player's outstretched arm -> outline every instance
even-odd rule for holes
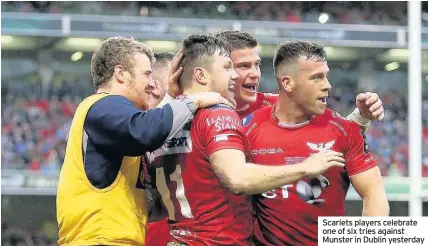
[[[363,172],[357,174],[350,177],[350,181],[357,192],[361,197],[363,201],[363,216],[389,216],[389,204],[386,195],[379,167],[376,166]]]
[[[267,166],[249,163],[246,163],[245,157],[242,151],[235,149],[223,149],[217,151],[210,155],[209,159],[214,171],[224,186],[232,193],[236,195],[243,194],[259,194],[282,186],[283,185],[297,181],[306,176],[315,176],[325,172],[329,168],[335,166],[343,167],[344,160],[341,153],[330,151],[322,151],[313,155],[300,164],[293,165]]]
[[[142,155],[148,151],[153,151],[159,148],[188,122],[193,119],[193,115],[197,108],[202,108],[221,103],[225,104],[230,103],[218,93],[208,92],[191,95],[190,100],[174,100],[164,106],[164,107],[146,111],[138,110],[135,107],[129,100],[124,97],[115,95],[105,97],[94,104],[88,112],[85,122],[84,128],[86,133],[96,146],[118,152],[125,156],[137,156]]]
[[[120,153],[125,156],[137,156],[145,154],[145,152],[154,150],[160,147],[176,131],[186,123],[193,119],[193,113],[189,108],[186,103],[177,101],[169,104],[161,109],[156,109],[147,111],[137,110],[133,104],[127,99],[121,96],[111,95],[100,100],[91,107],[86,117],[84,127],[85,131],[89,138],[96,146]]]

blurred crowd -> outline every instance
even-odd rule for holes
[[[393,90],[386,93],[381,93],[379,95],[383,102],[385,110],[385,119],[381,122],[372,121],[367,134],[367,141],[371,152],[377,160],[383,176],[408,176],[408,136],[407,113],[407,96],[400,91]],[[343,115],[347,115],[355,106],[355,97],[358,90],[351,85],[342,86],[335,84],[328,102],[329,107],[337,111]],[[424,176],[428,176],[428,163],[424,163]],[[428,140],[424,147],[427,151],[425,153],[428,160]],[[428,105],[428,100],[424,103]],[[427,113],[424,117],[428,117]],[[428,125],[424,124],[425,128]]]
[[[116,15],[162,17],[167,17],[228,19],[289,22],[298,23],[304,22],[311,23],[322,22],[320,17],[323,13],[323,23],[355,24],[394,25],[407,25],[406,11],[407,7],[406,2],[371,2],[365,1],[357,2],[353,1],[339,2],[306,2],[302,1],[284,2],[250,2],[246,1],[230,2],[194,2],[159,2],[155,1],[147,2],[113,2],[66,1],[58,2],[39,1],[35,2],[2,2],[2,11],[57,13],[67,13],[101,15]],[[426,12],[423,16],[424,24],[428,24],[428,17]],[[428,9],[428,5],[423,4],[423,8]]]
[[[78,91],[82,94],[79,96],[71,97],[70,83],[63,83],[59,86],[50,85],[47,91],[36,84],[30,85],[24,81],[11,83],[12,85],[3,84],[2,89],[2,126],[1,137],[2,153],[1,157],[2,169],[27,169],[33,171],[40,171],[46,174],[58,174],[64,158],[66,143],[71,122],[75,109],[85,95],[91,93],[83,88]],[[82,87],[79,82],[73,86],[73,90]],[[67,89],[70,93],[66,93]]]
[[[76,93],[65,93],[71,87],[66,83],[50,89],[48,94],[34,93],[40,90],[23,86],[19,86],[18,82],[13,83],[14,87],[3,87],[2,94],[2,169],[24,169],[43,172],[47,174],[59,172],[63,161],[68,133],[74,111],[82,98],[92,92],[82,84],[91,84],[87,82],[76,83],[72,86]],[[372,122],[367,134],[367,138],[371,151],[377,159],[383,175],[388,176],[408,176],[408,151],[407,96],[401,91],[392,90],[386,93],[381,93],[380,96],[384,103],[386,116],[383,122]],[[355,97],[358,91],[353,83],[338,84],[334,86],[328,102],[329,107],[346,116],[355,106]],[[424,120],[423,124],[424,128],[423,168],[424,176],[428,176],[428,100],[424,100],[423,109]],[[81,92],[80,96],[74,95]]]
[[[45,246],[56,245],[56,237],[57,228],[56,224],[51,222],[46,222],[42,230],[35,230],[23,229],[23,227],[12,227],[3,221],[1,227],[1,245],[6,246]]]

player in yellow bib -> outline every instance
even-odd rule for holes
[[[96,93],[83,100],[77,109],[70,129],[65,158],[60,174],[57,195],[57,217],[59,228],[59,245],[144,245],[147,214],[145,188],[143,184],[143,171],[140,156],[146,152],[158,149],[189,121],[193,119],[193,115],[197,109],[228,102],[217,93],[204,93],[196,94],[180,100],[173,100],[161,108],[145,111],[149,108],[150,92],[154,86],[151,66],[154,60],[152,51],[142,43],[131,38],[116,37],[105,40],[95,52],[92,58],[91,71]]]

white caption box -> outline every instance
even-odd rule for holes
[[[337,245],[374,245],[378,246],[397,245],[428,245],[428,217],[318,217],[318,246]]]

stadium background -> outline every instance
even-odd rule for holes
[[[386,117],[382,123],[372,123],[367,136],[369,145],[381,168],[393,216],[407,216],[409,187],[408,168],[408,135],[407,96],[408,87],[407,10],[406,2],[189,2],[1,2],[1,9],[1,99],[2,120],[1,143],[2,199],[1,203],[2,245],[55,245],[57,229],[55,214],[55,191],[58,174],[62,164],[68,131],[75,108],[81,99],[93,92],[90,74],[90,61],[93,50],[104,38],[117,35],[134,37],[142,40],[155,51],[177,51],[183,37],[195,32],[215,32],[222,29],[236,29],[246,31],[256,36],[260,43],[262,62],[262,76],[260,91],[276,92],[276,83],[273,76],[272,58],[275,45],[283,41],[293,39],[313,40],[326,46],[333,90],[328,102],[330,107],[343,114],[348,114],[354,106],[355,94],[364,91],[376,91],[384,102]],[[428,52],[428,27],[422,27],[423,129],[423,176],[428,178]],[[351,189],[347,204],[347,215],[357,215],[361,213],[361,201]],[[428,4],[423,3],[422,24],[428,26]],[[424,216],[428,216],[428,204],[424,202]],[[424,178],[424,189],[428,189],[428,179]]]

